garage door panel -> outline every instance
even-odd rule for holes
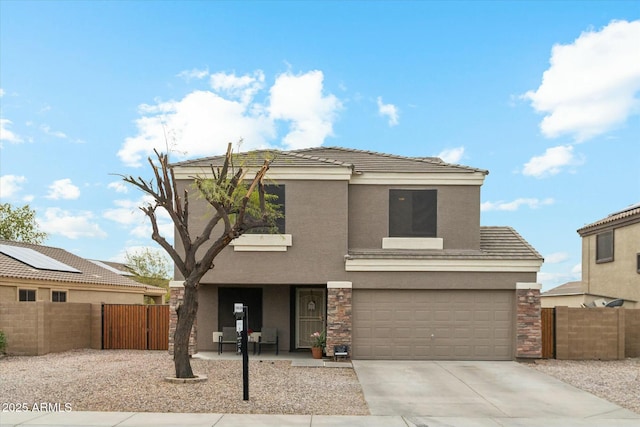
[[[513,356],[513,321],[514,291],[394,290],[365,290],[355,289],[354,294],[354,321],[353,352],[354,358],[387,359],[510,360]]]

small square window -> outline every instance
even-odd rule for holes
[[[389,189],[389,237],[437,237],[437,190],[419,190]]]
[[[52,291],[52,302],[66,302],[67,300],[67,292],[65,291]]]
[[[596,263],[610,262],[614,260],[614,236],[613,230],[598,234],[596,237]]]
[[[28,289],[20,289],[19,292],[19,301],[22,302],[35,302],[36,300],[36,290]]]

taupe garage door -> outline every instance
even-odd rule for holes
[[[353,295],[353,357],[361,359],[490,360],[510,360],[513,356],[514,339],[513,334],[515,321],[513,317],[514,291],[436,290],[367,290],[355,289]]]

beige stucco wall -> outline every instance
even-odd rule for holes
[[[51,291],[67,291],[67,303],[96,303],[125,304],[144,304],[144,295],[141,288],[116,287],[118,286],[108,287],[66,283],[51,283],[47,282],[43,283],[32,281],[11,281],[7,280],[0,283],[0,302],[18,302],[18,289],[36,289],[36,300],[39,302],[51,302]]]
[[[475,289],[495,289],[516,290],[516,283],[536,283],[536,273],[460,272],[349,272],[348,277],[354,289]]]
[[[292,235],[292,245],[284,252],[235,252],[233,247],[227,247],[215,258],[215,267],[204,276],[201,283],[224,283],[273,284],[282,283],[284,273],[288,283],[310,284],[325,283],[328,276],[340,281],[344,276],[344,256],[347,252],[347,181],[277,181],[278,185],[285,185],[286,190],[285,213],[285,232]],[[211,208],[202,200],[192,195],[190,202],[190,229],[192,235],[196,235],[204,226],[212,214]],[[179,239],[175,238],[176,246],[182,252]],[[187,182],[182,181],[179,186],[183,189]],[[176,272],[176,280],[181,280],[180,274]]]
[[[581,307],[581,304],[586,304],[586,300],[585,295],[565,295],[561,296],[541,296],[541,308],[552,308],[557,306],[576,307]]]
[[[382,239],[389,236],[389,189],[438,189],[437,237],[443,238],[444,249],[479,249],[480,241],[480,186],[418,186],[396,185],[350,185],[349,190],[349,247],[361,249],[380,249],[382,245]]]
[[[640,222],[623,227],[615,228],[614,233],[614,261],[596,264],[596,233],[582,237],[582,279],[587,285],[586,293],[602,295],[640,302],[640,275],[637,271],[637,255],[640,251]]]

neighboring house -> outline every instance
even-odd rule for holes
[[[640,308],[640,204],[636,204],[576,230],[582,238],[582,281],[568,283],[542,293],[542,307],[567,306],[571,307],[590,306],[603,306],[604,303],[619,299],[624,300],[623,308]]]
[[[571,281],[546,291],[541,294],[541,306],[544,308],[549,308],[557,306],[578,307],[595,306],[595,301],[599,301],[604,299],[603,296],[593,295],[585,293],[582,281]]]
[[[88,303],[143,304],[145,295],[162,304],[162,296],[166,293],[164,289],[138,283],[119,273],[113,268],[101,263],[81,258],[62,249],[25,243],[0,240],[0,302],[31,301]]]
[[[277,151],[267,175],[268,191],[278,195],[284,217],[278,224],[278,234],[246,234],[233,241],[215,260],[215,268],[204,276],[200,286],[196,334],[196,350],[216,350],[212,334],[234,324],[233,303],[242,301],[248,308],[250,329],[258,332],[264,327],[277,327],[281,350],[310,349],[312,332],[327,329],[327,352],[332,355],[333,345],[346,344],[353,359],[419,359],[504,360],[540,356],[540,286],[535,279],[544,259],[511,227],[480,227],[480,190],[488,171],[446,163],[437,158],[414,158],[349,149],[324,147],[290,151]],[[180,192],[192,185],[193,177],[210,175],[211,165],[221,166],[224,158],[220,156],[173,164]],[[203,200],[190,199],[191,235],[196,235],[212,211]],[[245,159],[256,167],[269,152],[239,153],[236,164]],[[170,286],[174,305],[183,291],[180,276]]]

